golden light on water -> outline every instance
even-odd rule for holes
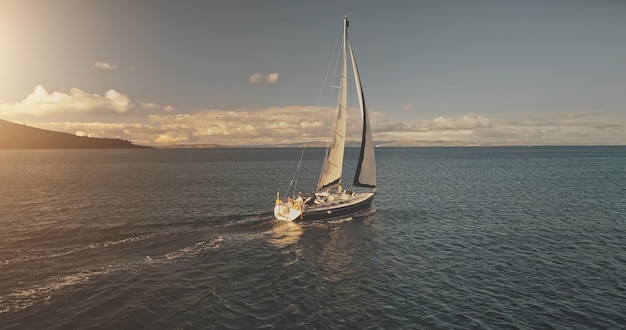
[[[272,229],[272,236],[270,240],[269,240],[271,244],[279,248],[281,248],[298,242],[303,233],[303,228],[302,224],[289,221],[282,221],[278,220],[274,221]]]

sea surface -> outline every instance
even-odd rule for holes
[[[287,190],[300,158],[301,149],[185,149],[0,151],[0,328],[7,329],[514,329],[624,329],[626,325],[626,147],[525,147],[391,148],[377,148],[378,189],[373,212],[365,217],[301,224],[272,220],[275,192]],[[321,149],[306,149],[295,188],[308,194],[317,182],[323,154]],[[347,172],[353,170],[357,151],[348,149]]]

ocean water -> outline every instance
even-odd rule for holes
[[[372,214],[359,218],[301,224],[273,221],[272,212],[276,190],[286,190],[300,156],[300,149],[197,149],[0,151],[0,329],[237,329],[243,328],[362,329],[620,329],[626,325],[626,147],[478,147],[474,148],[377,148],[379,186]],[[296,189],[309,192],[318,178],[323,150],[311,149],[306,151]],[[348,170],[352,169],[357,150],[348,149]]]

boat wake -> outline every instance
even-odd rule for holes
[[[139,272],[148,270],[152,267],[198,258],[208,251],[213,251],[221,249],[224,240],[221,236],[209,241],[202,241],[162,255],[156,256],[146,256],[143,260],[112,264],[105,266],[86,269],[67,275],[59,275],[45,280],[40,284],[35,284],[0,296],[0,314],[16,312],[34,306],[44,304],[58,295],[60,295],[72,289],[107,277],[121,272],[132,273]],[[108,246],[139,240],[135,237],[123,240],[108,242]]]
[[[159,231],[149,233],[133,234],[117,239],[106,240],[99,242],[87,242],[81,246],[65,248],[50,252],[43,249],[39,250],[21,251],[22,256],[0,260],[0,268],[4,274],[5,280],[13,280],[12,291],[0,291],[0,314],[19,312],[32,307],[45,305],[59,297],[84,290],[89,287],[106,287],[97,283],[110,281],[119,282],[110,278],[126,274],[153,272],[155,267],[160,268],[174,263],[191,262],[212,252],[223,248],[224,244],[239,245],[255,240],[265,241],[281,249],[292,245],[298,241],[303,232],[303,226],[290,222],[283,222],[278,225],[269,213],[229,216],[209,221],[203,220],[153,226]],[[67,264],[73,263],[77,266],[72,270],[51,267],[46,275],[33,273],[26,277],[20,275],[23,269],[36,269],[44,265]],[[142,251],[153,251],[161,248],[162,254],[141,255]]]
[[[123,244],[155,239],[160,234],[156,233],[150,233],[148,234],[144,234],[133,236],[118,240],[92,243],[78,247],[73,248],[60,252],[37,255],[31,255],[8,259],[0,260],[0,268],[13,264],[18,263],[36,261],[46,259],[53,259],[72,255],[89,250],[114,247]],[[41,252],[39,251],[31,251],[34,252]]]

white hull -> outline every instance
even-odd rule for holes
[[[280,220],[289,221],[293,221],[301,217],[302,213],[300,210],[297,210],[292,207],[289,207],[286,203],[282,203],[280,204],[275,206],[274,210],[274,214],[276,218],[276,219]]]

